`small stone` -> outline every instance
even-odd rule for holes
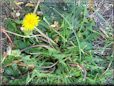
[[[16,17],[19,17],[20,15],[20,13],[18,11],[16,14]]]

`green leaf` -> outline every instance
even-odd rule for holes
[[[15,20],[15,23],[20,24],[22,24],[22,20]]]
[[[25,57],[25,54],[22,58],[23,62],[28,65],[34,65],[32,64],[36,65],[37,64],[37,60],[34,58],[30,58],[30,55],[26,55]]]
[[[3,65],[6,65],[11,63],[16,59],[18,59],[13,56],[8,56],[6,60],[5,58]]]
[[[93,48],[92,44],[84,41],[79,43],[81,44],[80,45],[81,49],[90,50]]]
[[[21,53],[22,52],[18,49],[16,50],[12,50],[10,55],[12,56],[19,57]]]
[[[9,30],[13,32],[16,32],[17,30],[17,29],[16,25],[12,19],[8,18],[5,22],[5,25],[8,29]]]
[[[13,75],[13,71],[11,67],[7,67],[9,68],[5,68],[5,74],[9,75]]]

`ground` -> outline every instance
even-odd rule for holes
[[[7,29],[8,25],[12,24],[12,26],[8,26],[10,27],[15,28],[20,28],[20,23],[17,21],[18,25],[15,27],[15,23],[10,23],[14,20],[8,20],[8,18],[13,19],[16,21],[18,18],[17,13],[20,13],[19,19],[23,18],[25,14],[31,12],[35,8],[37,1],[38,0],[16,0],[18,2],[16,5],[14,2],[15,0],[10,0],[10,1],[5,0],[0,4],[2,8],[0,12],[1,16],[1,21],[0,19],[1,25],[1,30],[0,34],[1,36],[0,40],[0,44],[2,52],[2,58],[6,58],[5,59],[3,63],[1,68],[0,66],[0,74],[3,75],[3,84],[7,83],[12,84],[12,80],[15,80],[15,85],[16,83],[16,79],[18,82],[18,75],[20,75],[19,79],[20,78],[25,76],[27,82],[25,83],[29,83],[29,82],[33,84],[36,79],[32,79],[32,74],[36,73],[34,69],[34,65],[30,65],[30,61],[36,62],[37,59],[37,66],[41,65],[41,76],[42,78],[43,76],[44,78],[39,79],[38,83],[42,83],[43,79],[47,81],[43,83],[47,83],[49,82],[53,84],[54,78],[53,78],[52,77],[57,77],[59,84],[64,83],[70,83],[74,81],[75,83],[75,78],[79,80],[78,84],[80,84],[82,78],[79,77],[83,77],[80,73],[80,70],[84,76],[84,80],[86,77],[88,81],[83,83],[99,83],[100,79],[102,83],[103,84],[113,84],[114,77],[111,75],[114,70],[113,69],[113,51],[114,53],[113,46],[114,46],[113,39],[113,34],[114,22],[113,18],[114,14],[113,0],[94,0],[94,4],[92,5],[94,9],[89,9],[90,3],[86,3],[87,11],[90,13],[86,16],[91,19],[86,20],[87,25],[90,24],[89,26],[86,26],[81,17],[79,17],[79,22],[83,22],[79,26],[79,28],[83,28],[82,25],[85,25],[84,27],[92,29],[92,31],[96,31],[100,33],[100,36],[98,33],[97,35],[93,33],[93,36],[91,34],[92,32],[89,33],[88,29],[87,30],[88,33],[84,33],[83,29],[80,34],[77,27],[76,32],[73,29],[73,33],[69,36],[71,36],[66,43],[64,38],[68,38],[68,34],[64,34],[64,32],[66,33],[71,32],[66,29],[66,32],[61,30],[60,27],[66,28],[67,26],[67,19],[69,23],[72,19],[68,18],[69,12],[69,3],[73,3],[71,1],[67,3],[62,0],[53,1],[53,5],[51,0],[48,3],[44,0],[40,3],[40,7],[38,8],[37,13],[43,20],[44,16],[46,17],[49,22],[51,27],[56,29],[54,31],[58,33],[54,35],[54,32],[46,29],[42,29],[45,33],[49,35],[57,44],[57,46],[55,45],[50,45],[49,40],[47,40],[42,37],[38,38],[40,40],[40,45],[37,46],[39,46],[43,48],[44,49],[39,48],[32,51],[26,50],[29,49],[34,48],[37,43],[37,42],[32,41],[35,39],[28,40],[24,40],[27,44],[25,46],[23,42],[23,38],[21,42],[19,37],[15,37],[9,33],[4,31],[3,29]],[[26,62],[20,61],[21,59],[16,59],[12,57],[7,55],[8,48],[10,51],[10,47],[12,50],[17,50],[13,53],[21,52],[21,56],[15,56],[18,57],[24,57],[22,58]],[[61,77],[66,74],[67,75],[69,74],[73,76],[73,73],[76,73],[77,75],[73,77],[70,82],[70,79],[63,80],[63,83]],[[12,75],[10,67],[19,69],[18,70],[19,74]],[[40,28],[50,28],[46,23],[42,23]],[[81,63],[79,59],[75,59],[75,56],[80,57],[84,57]],[[83,50],[84,45],[89,45],[88,49],[90,49],[89,51],[84,49]],[[12,61],[7,64],[8,58],[11,58],[15,61]],[[53,80],[49,80],[49,79],[44,77],[45,76],[46,73],[48,77],[49,76]],[[53,11],[51,7],[55,8],[60,10],[59,11],[57,10]],[[72,67],[77,67],[76,71],[73,71]],[[89,36],[84,34],[89,34],[90,35],[89,39],[85,40],[85,39]],[[36,50],[40,53],[38,54],[32,54],[30,53],[35,53]],[[45,47],[50,50],[49,51],[48,53],[45,49]],[[65,70],[61,71],[61,68],[68,68]],[[18,35],[23,33],[17,31]],[[96,38],[90,38],[90,37],[99,36]],[[92,22],[94,22],[92,20],[96,21],[95,22],[95,26]],[[76,37],[77,42],[76,43],[74,39]],[[23,43],[22,45],[18,45],[20,44],[17,42]],[[90,44],[86,43],[91,40]],[[88,54],[93,51],[92,55]],[[64,58],[65,63],[62,61],[64,60],[60,58]],[[77,10],[77,14],[73,13],[76,15],[79,15]],[[75,45],[76,44],[75,48],[71,45]],[[26,60],[27,57],[29,62],[27,64],[27,58]],[[43,66],[39,63],[43,63],[44,62]],[[53,74],[48,75],[48,73],[48,72]],[[77,2],[82,0],[76,0]],[[79,40],[83,40],[80,42],[79,44]],[[19,68],[23,66],[23,69]],[[40,76],[36,75],[36,78]],[[57,75],[61,74],[60,77]],[[22,4],[20,3],[19,2],[23,2]],[[75,28],[75,24],[79,25],[75,23],[74,26]],[[82,52],[80,49],[83,49]],[[92,27],[90,26],[92,23]],[[93,46],[92,48],[89,46]],[[95,73],[95,76],[91,76],[94,75]],[[71,8],[70,13],[72,9]],[[79,50],[75,50],[78,49],[79,48]],[[17,51],[18,48],[19,51]],[[24,58],[25,55],[26,58]],[[75,35],[78,34],[77,36]],[[3,59],[1,62],[2,63]],[[21,71],[23,70],[24,72]],[[100,75],[101,72],[101,77]],[[103,77],[104,74],[104,79]]]

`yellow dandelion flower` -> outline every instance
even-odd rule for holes
[[[26,15],[25,16],[23,20],[22,24],[23,28],[24,26],[23,31],[28,32],[29,31],[33,31],[36,26],[38,25],[39,21],[40,21],[39,16],[38,16],[34,13],[29,13]]]

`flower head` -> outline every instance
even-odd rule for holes
[[[23,20],[22,24],[23,28],[24,26],[23,31],[27,32],[32,31],[33,31],[36,26],[38,25],[39,21],[40,21],[39,16],[38,16],[34,13],[29,13],[26,15],[25,16]]]

